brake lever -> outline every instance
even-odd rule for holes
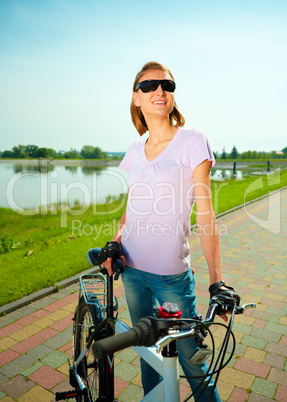
[[[246,309],[251,308],[256,308],[256,304],[254,303],[247,303],[249,304],[244,304],[244,305],[240,307],[236,307],[235,314],[242,314],[244,313]]]

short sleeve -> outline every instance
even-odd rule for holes
[[[133,154],[133,145],[135,144],[132,144],[128,149],[119,166],[119,168],[120,168],[126,172],[129,172],[132,166]]]
[[[205,160],[209,160],[211,163],[211,169],[215,164],[215,158],[209,142],[205,134],[199,131],[195,131],[197,132],[194,132],[192,137],[191,146],[189,149],[189,156],[188,154],[190,168],[193,170]]]

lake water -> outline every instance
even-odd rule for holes
[[[47,169],[40,170],[38,166],[7,163],[0,163],[0,206],[15,209],[31,209],[51,204],[60,203],[74,205],[75,201],[81,204],[100,203],[105,202],[107,196],[118,196],[122,193],[127,193],[127,174],[117,167],[89,167],[77,166],[73,167],[63,166],[51,166]]]
[[[77,202],[81,204],[100,203],[105,202],[108,196],[118,196],[122,193],[127,193],[127,174],[117,167],[49,166],[49,168],[44,169],[34,165],[6,163],[0,163],[0,206],[16,210],[27,209],[31,209],[52,204],[67,203],[72,206]],[[225,178],[232,177],[233,171],[231,170],[212,169],[210,177],[214,180],[222,180]],[[241,178],[246,174],[241,171],[237,171],[237,179]]]

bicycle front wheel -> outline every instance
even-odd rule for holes
[[[76,361],[86,346],[88,340],[91,335],[91,329],[96,329],[103,322],[104,318],[97,299],[95,296],[94,304],[86,304],[84,298],[81,298],[78,308],[76,324],[74,332],[74,360]],[[88,396],[90,401],[95,401],[102,396],[103,388],[105,382],[104,377],[104,364],[103,360],[98,360],[94,358],[92,348],[90,348],[87,354],[82,360],[77,368],[78,373],[82,379],[87,388]],[[95,341],[104,337],[104,329],[95,335]],[[84,402],[84,397],[79,395],[77,398],[77,402]]]

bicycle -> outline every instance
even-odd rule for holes
[[[117,280],[124,269],[122,260],[118,259],[112,262],[116,278],[109,276],[105,268],[100,267],[100,274],[82,275],[79,279],[80,284],[79,301],[74,315],[73,334],[73,344],[74,350],[73,365],[70,365],[69,374],[70,383],[74,390],[65,392],[56,393],[56,401],[75,398],[77,402],[92,402],[97,401],[116,402],[114,395],[114,353],[130,346],[161,375],[162,381],[141,401],[148,402],[179,402],[179,379],[184,376],[179,375],[178,355],[176,341],[186,337],[194,337],[199,349],[190,359],[192,363],[200,363],[210,358],[209,368],[200,385],[207,379],[207,384],[214,375],[214,388],[215,388],[220,372],[230,362],[235,350],[235,338],[232,332],[232,327],[235,314],[242,314],[248,307],[257,307],[253,302],[240,307],[236,305],[235,299],[225,296],[217,296],[212,298],[205,318],[198,316],[189,319],[181,318],[179,310],[175,304],[165,303],[159,310],[158,317],[146,317],[140,320],[135,326],[131,328],[117,317],[118,304],[117,299],[113,297],[113,279]],[[213,325],[220,325],[226,328],[225,337],[216,358],[214,340],[209,327]],[[95,266],[99,266],[97,256],[101,249],[95,248],[88,251],[88,261]],[[228,325],[213,322],[215,315],[221,315],[231,313]],[[233,342],[230,356],[225,360],[228,345],[231,337]],[[211,337],[212,349],[203,343],[207,335]],[[204,389],[197,400],[205,400],[199,398],[203,395]],[[193,395],[192,393],[185,401],[189,400]]]

